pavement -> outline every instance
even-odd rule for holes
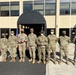
[[[55,65],[52,61],[49,62],[48,64],[46,65],[46,75],[76,75],[76,65],[75,66],[73,65],[74,50],[76,49],[74,47],[76,46],[72,43],[69,44],[69,46],[68,46],[68,57],[69,57],[69,65],[68,65],[65,63],[65,60],[63,59],[63,62],[60,65],[58,64],[59,60],[58,59],[59,59],[59,56],[57,55],[57,64]],[[58,44],[56,45],[56,51],[59,52]],[[51,60],[52,60],[52,59]]]

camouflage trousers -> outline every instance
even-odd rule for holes
[[[34,47],[29,47],[29,53],[31,58],[35,60],[36,56],[36,53],[35,55],[36,48]]]
[[[38,54],[39,60],[43,59],[44,62],[45,60],[45,52],[46,54],[45,50],[45,46],[41,46],[39,47],[38,48]]]
[[[49,61],[50,59],[50,55],[52,51],[54,55],[54,59],[56,59],[56,45],[50,46],[52,45],[50,45],[47,50],[48,50],[47,53],[48,51],[48,56],[47,57]]]
[[[76,44],[75,46],[74,57],[74,61],[76,58]]]
[[[25,57],[26,45],[25,43],[21,43],[23,44],[19,44],[19,50],[20,58],[23,58],[21,57],[25,58]]]
[[[7,57],[6,49],[1,49],[1,52],[2,58],[6,59]]]
[[[16,51],[17,53],[17,51],[16,47],[10,47],[9,50],[10,55],[12,58],[17,56]]]
[[[68,49],[67,51],[68,47],[69,46],[64,46],[66,47],[61,47],[60,54],[60,59],[61,61],[64,55],[65,55],[66,60],[68,60]]]

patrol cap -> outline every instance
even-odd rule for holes
[[[51,29],[50,32],[54,32],[54,29]]]

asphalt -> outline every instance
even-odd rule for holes
[[[27,60],[29,60],[29,58],[30,57],[26,56],[26,60],[23,64],[23,62],[19,62],[19,58],[17,57],[15,64],[14,62],[9,62],[10,60],[10,58],[8,58],[7,62],[3,63],[4,62],[0,62],[0,75],[45,75],[46,73],[46,65],[45,65],[42,63],[38,64],[36,59],[36,63],[34,64],[33,64]]]

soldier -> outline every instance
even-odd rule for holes
[[[45,63],[45,57],[46,51],[45,51],[47,44],[48,41],[47,40],[46,36],[44,35],[44,31],[41,31],[40,35],[37,40],[38,50],[38,55],[39,59],[38,63],[40,63],[42,58],[40,57],[43,57],[43,62],[45,65],[46,61]]]
[[[0,47],[2,58],[2,62],[6,62],[7,55],[6,51],[7,53],[7,41],[6,36],[3,32],[2,34],[2,38],[0,40]]]
[[[21,29],[21,34],[18,35],[18,37],[19,49],[20,58],[19,62],[25,62],[25,52],[26,48],[27,36],[24,32],[24,29]]]
[[[11,31],[11,36],[9,36],[8,40],[8,44],[9,50],[8,50],[10,54],[11,58],[10,62],[15,62],[17,60],[15,60],[17,55],[16,54],[18,45],[18,41],[16,36],[14,35],[14,31]]]
[[[48,50],[47,48],[48,52],[48,63],[50,60],[50,56],[51,50],[53,52],[54,56],[54,62],[56,65],[56,44],[58,40],[56,36],[54,34],[54,30],[51,30],[51,34],[49,35],[48,36]]]
[[[76,36],[75,36],[73,41],[75,45],[74,57],[74,66],[76,63]]]
[[[31,62],[32,61],[33,65],[35,63],[35,59],[36,57],[35,53],[37,45],[36,46],[37,38],[37,37],[34,33],[34,31],[32,27],[30,30],[30,34],[28,36],[28,43],[27,47],[29,48],[30,58],[32,58],[28,61]]]
[[[62,61],[63,53],[64,52],[66,59],[66,63],[68,66],[68,49],[67,51],[68,47],[69,42],[70,44],[70,39],[67,35],[66,37],[66,31],[63,31],[63,36],[60,36],[59,40],[60,46],[60,60],[59,65]]]

